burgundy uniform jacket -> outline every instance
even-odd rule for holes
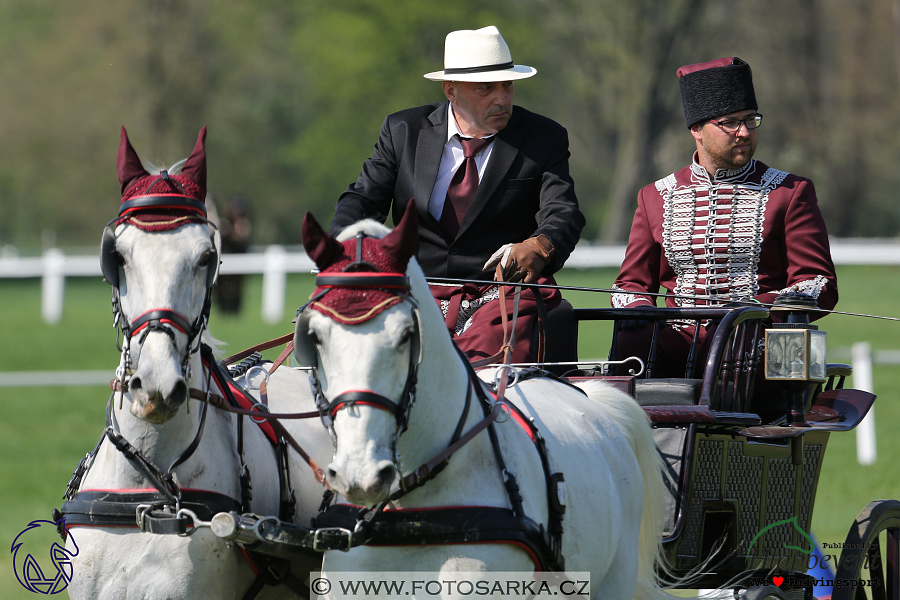
[[[670,293],[687,298],[666,297],[666,306],[700,306],[754,298],[764,303],[771,303],[780,292],[796,286],[798,290],[816,297],[820,308],[832,310],[838,301],[837,283],[825,225],[819,209],[813,183],[808,179],[771,168],[755,159],[743,168],[732,171],[719,170],[713,178],[695,159],[693,164],[641,189],[624,262],[613,287],[627,292],[610,296],[614,307],[635,307],[655,304],[654,297],[640,294],[646,292],[657,293],[661,287]]]

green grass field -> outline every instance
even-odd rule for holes
[[[104,427],[103,411],[109,392],[104,386],[76,387],[0,387],[0,512],[0,542],[9,549],[15,536],[32,520],[49,519],[52,508],[60,506],[65,485],[80,457],[92,449]],[[0,280],[0,371],[89,370],[108,369],[112,378],[118,359],[110,309],[110,289],[102,280],[67,279],[64,315],[59,325],[46,325],[40,318],[40,281]],[[853,519],[866,504],[879,498],[900,498],[900,447],[896,430],[900,419],[900,366],[874,366],[877,424],[878,459],[874,465],[863,467],[856,462],[855,433],[831,435],[818,491],[813,528],[820,542],[842,543]],[[226,317],[213,310],[210,329],[214,336],[229,343],[225,352],[231,353],[290,332],[294,310],[312,291],[311,276],[291,276],[288,285],[288,303],[282,323],[267,326],[260,321],[261,278],[247,278],[244,312],[238,317]],[[900,317],[900,267],[854,267],[838,269],[841,299],[839,310]],[[832,315],[818,322],[828,332],[829,352],[835,355],[833,362],[850,362],[846,355],[836,353],[858,341],[869,341],[874,349],[900,349],[900,322]],[[608,352],[609,326],[589,325],[579,333],[580,357],[602,357]],[[564,285],[609,287],[616,273],[611,270],[566,271],[557,279]],[[34,597],[17,583],[9,553],[0,566],[0,598],[11,599]],[[608,295],[580,292],[564,294],[577,307],[608,306]],[[47,534],[48,547],[54,536]]]

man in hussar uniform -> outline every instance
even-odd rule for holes
[[[762,117],[758,112],[750,65],[736,56],[682,67],[677,71],[687,126],[697,146],[690,165],[641,189],[624,261],[613,288],[623,292],[610,296],[614,307],[654,306],[654,297],[641,294],[667,289],[666,305],[672,307],[713,306],[735,301],[770,303],[782,292],[792,289],[816,297],[819,308],[832,309],[838,300],[837,283],[825,225],[818,207],[814,186],[811,180],[772,168],[753,158]],[[694,327],[671,322],[660,330],[657,375],[681,377]],[[634,322],[617,337],[617,356],[648,356],[653,324]]]

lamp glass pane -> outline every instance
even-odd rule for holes
[[[810,340],[809,378],[814,381],[826,381],[826,332],[821,331],[809,330]]]
[[[808,378],[809,369],[808,365],[807,330],[771,330],[766,330],[766,363],[765,374],[767,379],[779,379],[804,380]]]

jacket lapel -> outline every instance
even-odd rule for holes
[[[457,238],[467,230],[487,204],[499,185],[507,175],[513,161],[519,153],[524,135],[524,129],[517,126],[521,120],[521,114],[514,109],[512,118],[506,127],[497,134],[485,172],[473,199],[461,223]]]
[[[445,102],[429,115],[428,119],[431,125],[422,128],[418,136],[413,178],[414,186],[415,202],[421,219],[427,220],[434,226],[440,227],[439,222],[430,213],[428,209],[431,195],[437,176],[447,134],[447,103]]]

